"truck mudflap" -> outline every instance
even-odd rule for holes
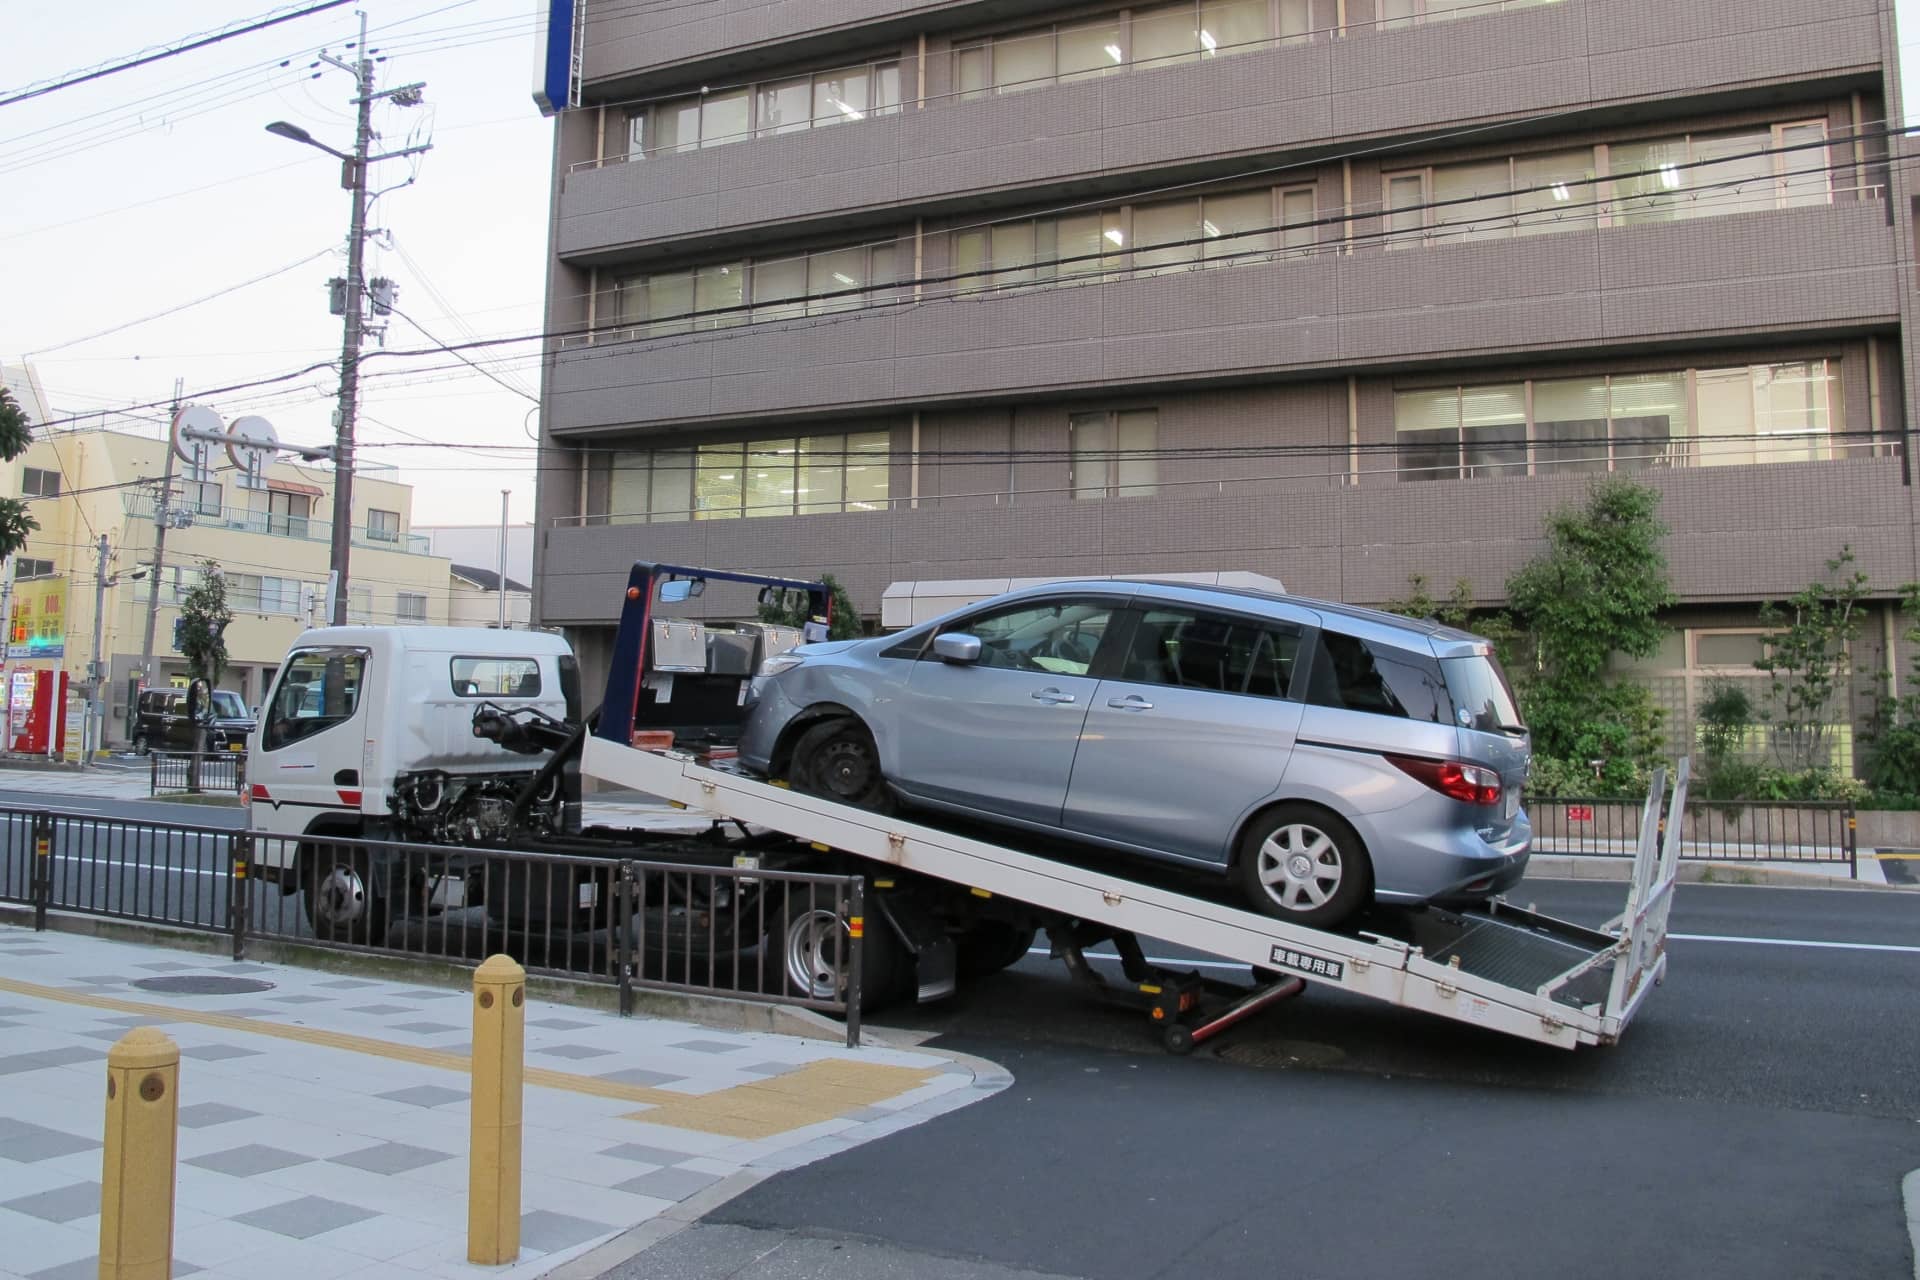
[[[766,827],[803,841],[1025,904],[1066,918],[1166,941],[1261,970],[1562,1048],[1615,1042],[1666,969],[1665,940],[1678,852],[1678,823],[1660,823],[1666,771],[1658,771],[1649,792],[1625,910],[1607,928],[1593,929],[1497,901],[1484,911],[1432,911],[1412,917],[1409,936],[1347,935],[1290,924],[1245,909],[915,822],[805,795],[743,773],[735,763],[676,751],[651,751],[592,736],[585,744],[581,772],[733,821]],[[1673,812],[1684,809],[1688,768],[1681,763]]]

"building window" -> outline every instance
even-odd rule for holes
[[[630,276],[616,281],[614,309],[618,325],[644,330],[644,336],[664,336],[885,305],[897,298],[897,247],[891,244],[819,251],[787,258],[710,264],[692,270]]]
[[[427,598],[425,594],[401,591],[396,593],[395,617],[397,622],[406,623],[424,623],[427,618]]]
[[[1845,421],[1839,405],[1840,381],[1833,362],[1825,359],[1729,368],[1580,377],[1396,392],[1394,420],[1401,480],[1464,479],[1533,474],[1627,472],[1658,468],[1828,460],[1845,452],[1833,442],[1834,423]]]
[[[1614,216],[1621,225],[1636,225],[1780,208],[1804,207],[1831,203],[1831,191],[1824,121],[1799,121],[1731,132],[1682,136],[1612,145],[1609,149],[1613,186]]]
[[[628,159],[680,153],[739,141],[825,127],[897,113],[901,105],[899,63],[890,61],[805,74],[633,108],[628,113]]]
[[[349,622],[360,624],[371,624],[373,620],[372,592],[370,588],[349,586],[348,617]]]
[[[310,495],[273,490],[268,493],[268,533],[301,538],[308,537],[312,500]]]
[[[1497,12],[1538,7],[1558,0],[1381,0],[1378,24],[1381,29],[1398,29],[1430,22]]]
[[[619,451],[610,455],[608,523],[651,523],[874,510],[887,508],[890,472],[890,433],[872,432],[704,445],[695,450]]]
[[[56,576],[57,571],[52,560],[18,557],[14,563],[14,576],[16,580]]]
[[[1125,411],[1070,414],[1071,489],[1076,499],[1147,496],[1157,493],[1157,409]]]
[[[397,543],[400,538],[400,516],[398,512],[375,509],[368,509],[368,536],[371,541]]]
[[[23,497],[34,498],[56,498],[61,492],[61,476],[59,472],[32,467],[24,467],[21,490]]]
[[[1113,12],[958,43],[953,54],[953,82],[957,95],[967,99],[1101,77],[1130,68],[1149,69],[1306,41],[1311,30],[1310,0],[1184,0],[1180,3]]]

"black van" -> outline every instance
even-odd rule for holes
[[[187,693],[178,689],[151,689],[140,692],[132,737],[133,751],[143,754],[156,747],[167,749],[191,751],[195,746],[194,726],[187,713]],[[211,746],[212,751],[244,752],[248,736],[257,725],[238,693],[215,689],[212,693]]]

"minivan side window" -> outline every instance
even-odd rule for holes
[[[1119,680],[1273,698],[1287,697],[1302,634],[1289,623],[1255,621],[1181,607],[1156,607],[1145,612],[1135,629]]]
[[[1452,723],[1452,705],[1438,661],[1433,657],[1325,629],[1319,635],[1305,700],[1318,705],[1437,723]]]
[[[950,630],[975,636],[981,640],[980,667],[1049,672],[1064,675],[1087,675],[1115,610],[1110,603],[1094,600],[1054,600],[1035,604],[1025,604],[966,620]],[[922,656],[932,657],[931,644]]]
[[[263,748],[269,751],[312,736],[353,718],[364,681],[367,654],[365,650],[329,647],[297,650],[288,656],[270,705],[262,735]]]

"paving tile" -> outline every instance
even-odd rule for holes
[[[260,1144],[247,1145],[194,1158],[184,1163],[237,1177],[247,1177],[308,1162],[312,1157]]]
[[[564,1044],[536,1048],[531,1051],[538,1054],[565,1058],[571,1060],[580,1060],[613,1055],[613,1050],[574,1044]]]
[[[644,1086],[658,1086],[678,1082],[686,1078],[684,1073],[673,1073],[657,1071],[641,1068],[630,1068],[619,1071],[599,1074],[598,1078],[625,1084]]]
[[[130,983],[133,979],[126,975],[94,975],[92,976],[77,976],[65,979],[65,982],[73,984],[87,984],[99,986],[120,985]]]
[[[748,1047],[745,1043],[735,1042],[723,1042],[705,1039],[695,1039],[673,1043],[670,1047],[706,1054],[729,1053]]]
[[[318,988],[336,990],[350,990],[378,986],[378,982],[356,979],[336,979],[327,981],[317,982],[312,985]]]
[[[550,1030],[571,1030],[587,1028],[597,1024],[554,1017],[530,1020],[526,1024],[527,1026]]]
[[[294,1005],[302,1005],[331,1002],[335,997],[295,993],[267,998],[277,1004]]]
[[[277,1280],[359,1280],[363,1277],[380,1276],[385,1280],[384,1271],[374,1259],[332,1246],[330,1240],[300,1240],[263,1233],[273,1242],[258,1250],[230,1260],[213,1269],[209,1275],[220,1280],[261,1280],[264,1276]],[[396,1276],[413,1277],[403,1272],[390,1272]]]
[[[455,997],[464,997],[469,993],[464,990],[451,988],[419,989],[406,989],[391,993],[400,998],[417,999],[439,999]]]
[[[140,963],[132,967],[158,973],[171,973],[196,970],[202,966],[199,966],[169,962]]]
[[[303,1240],[376,1215],[374,1211],[318,1196],[309,1195],[275,1205],[234,1216],[234,1221],[285,1236]]]
[[[27,947],[13,947],[8,950],[7,954],[11,956],[39,956],[60,955],[59,951],[51,949]]]
[[[409,1006],[405,1006],[383,1003],[378,1003],[369,1005],[350,1007],[345,1011],[353,1013],[378,1016],[384,1016],[402,1013],[420,1013],[419,1009]]]
[[[101,1142],[18,1120],[0,1122],[0,1158],[21,1163],[32,1163],[100,1148]]]
[[[451,1102],[466,1101],[469,1095],[466,1090],[451,1089],[435,1085],[422,1085],[374,1095],[381,1098],[427,1108],[440,1106]]]
[[[0,1057],[0,1075],[7,1075],[87,1062],[101,1061],[102,1055],[96,1051],[77,1047],[51,1049]]]
[[[522,1214],[521,1240],[524,1247],[549,1252],[566,1249],[620,1229],[616,1226],[545,1210],[536,1210]]]
[[[213,1044],[181,1049],[182,1056],[204,1061],[221,1061],[244,1057],[261,1056],[264,1051],[220,1044]]]
[[[389,1029],[422,1035],[434,1035],[466,1030],[463,1026],[429,1021],[389,1024]]]
[[[174,1250],[208,1268],[218,1268],[235,1259],[258,1253],[264,1249],[286,1244],[286,1238],[274,1233],[225,1219],[221,1219],[194,1227],[175,1230]]]
[[[275,971],[273,966],[264,964],[245,962],[232,962],[217,966],[222,973],[233,974],[268,973]]]
[[[672,1166],[692,1157],[687,1153],[635,1143],[624,1143],[597,1153],[603,1156],[663,1166]]]
[[[639,1175],[616,1185],[613,1189],[631,1194],[645,1195],[673,1201],[683,1200],[720,1180],[716,1175],[683,1168],[663,1168]]]
[[[384,1175],[404,1172],[453,1158],[453,1154],[397,1142],[386,1142],[381,1144],[329,1158],[329,1162]]]
[[[30,1273],[27,1280],[97,1280],[99,1273],[99,1263],[96,1255]],[[183,1277],[200,1273],[203,1269],[176,1257],[172,1260],[170,1274],[174,1277]]]
[[[43,1011],[28,1007],[24,1007],[0,1005],[0,1016],[14,1018],[37,1013]]]
[[[383,1262],[445,1241],[451,1233],[439,1226],[385,1213],[335,1228],[308,1242],[310,1248],[322,1248],[349,1256]],[[378,1269],[385,1274],[412,1276],[412,1272],[400,1273],[389,1267]],[[374,1274],[375,1270],[362,1262],[362,1274]],[[475,1277],[486,1275],[480,1268],[473,1268]],[[273,1272],[274,1280],[283,1280],[278,1272]]]
[[[23,1275],[73,1261],[97,1256],[98,1228],[90,1233],[76,1227],[63,1226],[0,1208],[0,1247],[4,1248],[4,1268],[10,1272]]]
[[[51,1222],[64,1223],[98,1214],[100,1210],[101,1184],[97,1181],[76,1183],[0,1203],[0,1207]]]
[[[262,1113],[215,1102],[188,1105],[180,1108],[177,1114],[178,1122],[181,1126],[197,1129],[255,1117]]]

